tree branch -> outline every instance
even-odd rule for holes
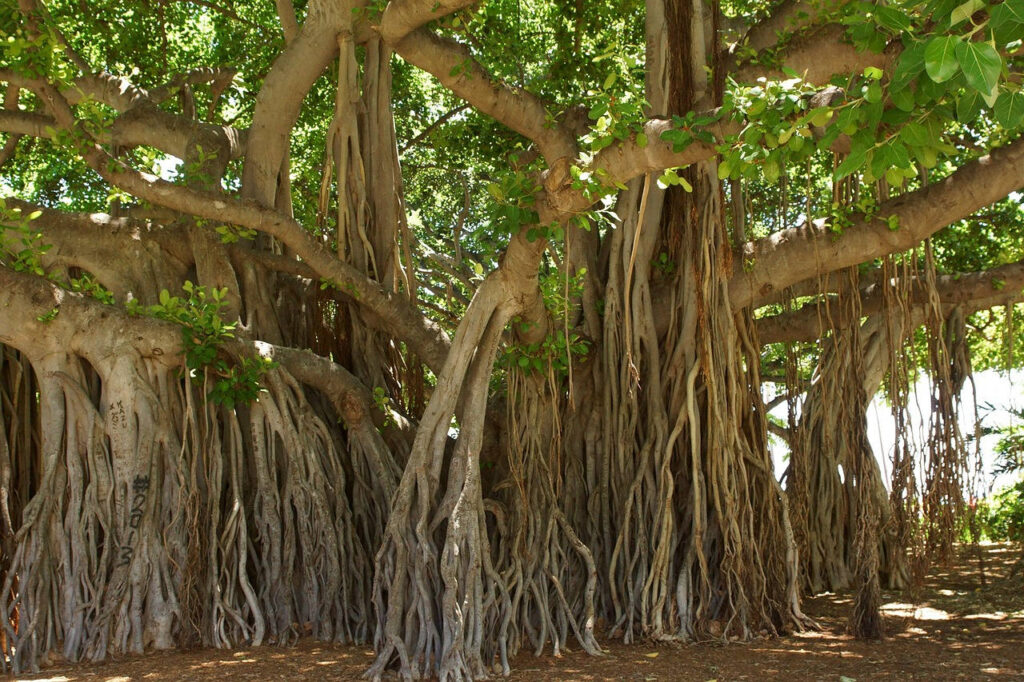
[[[147,99],[154,103],[159,103],[174,95],[179,89],[186,85],[195,85],[211,83],[216,90],[221,90],[230,84],[237,72],[233,69],[225,68],[201,68],[174,76],[166,83],[148,91]]]
[[[18,112],[18,102],[20,93],[20,89],[16,86],[8,84],[4,94],[3,105],[3,111],[14,112]],[[0,149],[0,167],[2,167],[13,155],[21,138],[21,134],[11,134]]]
[[[199,217],[249,228],[277,238],[319,276],[334,283],[341,292],[372,313],[389,333],[405,342],[433,371],[440,371],[448,351],[450,341],[443,330],[427,318],[403,295],[389,291],[354,267],[337,259],[325,244],[314,239],[298,221],[250,199],[236,199],[218,192],[181,186],[133,170],[96,148],[87,160],[110,183],[146,201]]]
[[[275,0],[276,8],[286,45],[291,43],[297,35],[299,31],[299,26],[292,0]]]
[[[257,96],[249,138],[258,141],[247,156],[243,173],[243,196],[255,199],[266,206],[273,206],[278,186],[278,179],[289,148],[291,131],[297,118],[305,95],[327,67],[338,50],[338,37],[340,33],[351,30],[352,18],[349,5],[321,0],[312,0],[306,20],[296,36],[279,55],[266,77]]]
[[[574,137],[560,126],[551,126],[549,114],[543,102],[527,90],[493,80],[472,56],[468,48],[454,41],[437,36],[428,31],[421,29],[410,34],[394,47],[396,52],[411,64],[434,75],[443,85],[475,108],[535,143],[550,166],[562,158],[576,158],[576,147]]]
[[[53,118],[32,112],[16,110],[0,110],[0,131],[17,135],[26,135],[34,137],[44,137],[49,138],[52,136],[46,131],[46,127],[55,128],[56,124]]]
[[[148,92],[134,87],[128,81],[107,75],[78,78],[74,87],[66,89],[61,93],[70,106],[91,97],[123,113],[114,120],[107,135],[97,141],[128,147],[146,145],[182,159],[187,158],[189,148],[198,144],[208,151],[220,151],[225,161],[241,157],[245,153],[246,133],[231,127],[214,125],[164,111],[151,102]],[[0,114],[0,130],[39,137],[50,137],[45,127],[60,127],[53,118],[33,112],[2,110]],[[42,81],[26,79],[5,70],[0,70],[0,81],[6,81],[14,86],[35,91],[44,86]]]
[[[718,121],[704,128],[716,139],[715,145],[694,140],[683,151],[675,152],[673,143],[663,140],[660,135],[674,127],[671,120],[653,119],[644,124],[643,132],[648,142],[644,145],[639,144],[634,136],[618,144],[614,144],[600,151],[591,163],[584,169],[608,187],[623,184],[645,173],[663,170],[669,168],[688,165],[717,156],[716,144],[722,142],[727,135],[737,133],[741,128],[741,124],[728,121]],[[551,169],[545,177],[545,187],[549,188],[543,200],[547,209],[556,214],[573,214],[587,210],[595,200],[580,190],[570,188],[569,166],[564,167]]]
[[[961,304],[968,313],[1024,299],[1024,260],[985,271],[937,276],[936,287],[940,302],[949,309]],[[758,339],[762,344],[799,341],[810,342],[820,338],[828,331],[828,326],[821,323],[830,319],[822,302],[805,306],[797,310],[757,320]],[[884,282],[875,282],[861,288],[861,316],[869,316],[883,311],[885,305]],[[929,302],[929,292],[920,280],[915,280],[912,284],[909,305],[921,308]],[[834,309],[831,318],[837,326],[852,324],[853,320],[837,318]]]
[[[406,297],[387,290],[352,266],[337,259],[323,243],[316,240],[292,216],[278,212],[255,199],[239,200],[218,192],[173,184],[149,174],[140,173],[112,157],[96,144],[83,150],[83,158],[103,179],[145,201],[191,215],[250,228],[277,238],[322,277],[338,285],[355,301],[367,307],[391,334],[403,340],[434,371],[441,371],[451,343],[444,331],[420,312]],[[55,120],[65,129],[76,130],[80,127],[68,103],[54,87],[45,82],[37,85],[36,92],[53,114]]]
[[[454,116],[468,108],[470,104],[466,103],[455,108],[447,112],[431,123],[422,131],[406,143],[398,152],[403,153],[421,141]]]
[[[942,228],[1006,196],[1024,185],[1024,137],[1007,146],[966,164],[943,181],[884,202],[871,220],[862,218],[838,236],[825,223],[820,221],[782,231],[743,246],[735,256],[730,286],[731,303],[737,309],[750,305],[759,298],[807,278],[853,265],[891,253],[905,251]],[[892,215],[899,219],[899,228],[891,231],[885,221]]]
[[[180,327],[173,323],[149,317],[130,315],[121,308],[102,304],[94,299],[68,291],[41,277],[16,272],[0,265],[0,308],[5,312],[0,318],[0,341],[31,356],[57,352],[72,352],[88,359],[107,357],[130,349],[169,368],[182,366]],[[383,416],[375,410],[371,392],[361,381],[339,365],[312,352],[278,346],[238,336],[224,346],[233,354],[242,357],[267,357],[273,359],[299,380],[321,391],[329,398],[348,427],[358,426],[368,417],[383,424]]]
[[[837,10],[847,4],[850,0],[823,0],[819,2],[808,2],[804,0],[784,0],[767,16],[749,29],[741,42],[756,52],[776,46],[781,36],[800,30],[828,18]]]
[[[379,31],[386,44],[395,45],[409,34],[431,21],[438,19],[474,4],[477,0],[390,0],[382,15]]]
[[[882,53],[875,53],[867,50],[859,51],[855,46],[844,40],[845,27],[840,25],[827,25],[792,40],[781,52],[778,65],[765,65],[749,62],[736,66],[731,75],[740,83],[752,83],[761,77],[772,79],[786,78],[780,68],[785,67],[798,73],[806,82],[818,85],[826,85],[835,74],[860,73],[869,66],[880,68],[884,71],[889,71],[903,47],[895,41]]]

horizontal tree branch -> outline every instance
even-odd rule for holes
[[[774,47],[779,43],[780,38],[832,17],[837,10],[847,4],[850,0],[823,0],[819,2],[808,2],[804,0],[785,0],[774,8],[769,15],[752,26],[747,32],[741,42],[748,48],[758,51]]]
[[[728,121],[717,121],[703,128],[715,138],[716,143],[706,143],[695,140],[680,151],[675,151],[673,143],[662,139],[662,134],[675,128],[673,121],[659,118],[647,121],[642,128],[646,143],[641,144],[634,135],[620,143],[613,144],[599,151],[590,164],[583,166],[583,170],[589,173],[606,187],[616,187],[646,173],[692,164],[718,155],[716,147],[728,135],[737,133],[742,128],[740,123]],[[574,214],[587,210],[596,200],[585,192],[571,188],[570,167],[566,164],[552,169],[545,174],[544,183],[548,190],[543,198],[544,207],[552,214]]]
[[[55,120],[51,117],[27,111],[15,110],[0,110],[0,132],[4,132],[19,135],[26,135],[34,137],[51,137],[46,128],[55,128]]]
[[[755,83],[758,78],[777,79],[788,78],[781,70],[783,66],[799,74],[806,82],[824,86],[836,74],[858,74],[868,67],[876,67],[885,71],[890,70],[902,47],[896,40],[882,53],[860,50],[844,39],[845,27],[837,24],[820,27],[795,38],[782,48],[777,58],[777,64],[765,65],[749,62],[739,65],[733,69],[731,76],[740,83]]]
[[[179,350],[181,335],[176,326],[153,319],[132,317],[117,307],[104,305],[94,299],[70,292],[43,278],[0,267],[0,342],[22,351],[30,357],[38,358],[53,353],[75,353],[95,363],[118,352],[127,349],[170,368],[181,365]]]
[[[1024,299],[1024,261],[993,268],[987,271],[937,276],[935,289],[944,308],[963,306],[968,313]],[[844,319],[834,311],[830,317],[823,302],[805,306],[797,310],[757,320],[758,339],[763,344],[782,342],[815,341],[827,333],[831,327],[830,319],[838,326],[850,325],[854,320]],[[883,282],[873,282],[861,287],[861,315],[868,316],[884,311],[886,300]],[[922,307],[929,303],[929,291],[921,281],[915,280],[911,286],[909,306]]]

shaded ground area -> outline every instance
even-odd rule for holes
[[[857,642],[845,634],[850,595],[826,595],[805,601],[805,610],[821,624],[821,631],[741,645],[717,646],[607,643],[607,656],[596,658],[574,652],[559,657],[523,655],[517,659],[509,681],[520,682],[584,680],[669,680],[673,681],[782,680],[953,680],[1024,679],[1024,569],[1012,570],[1021,553],[1000,544],[980,548],[985,580],[982,587],[978,555],[966,548],[957,566],[934,571],[916,604],[897,593],[886,593],[885,619],[890,637],[882,643]],[[292,648],[266,647],[230,651],[210,650],[159,653],[100,664],[54,665],[37,674],[17,677],[28,680],[128,682],[186,680],[358,680],[373,658],[369,648],[331,645],[305,640]]]

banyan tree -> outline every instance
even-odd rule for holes
[[[80,0],[16,0],[0,7],[0,140],[0,619],[4,669],[170,647],[286,644],[301,636],[373,644],[377,657],[368,675],[464,680],[506,672],[516,652],[600,651],[605,637],[735,642],[814,626],[799,607],[807,591],[856,587],[858,632],[879,635],[878,589],[909,584],[924,562],[949,555],[968,463],[957,395],[970,371],[965,319],[977,311],[1014,302],[1024,287],[1019,190],[1024,184],[1021,1],[848,2],[441,0],[284,0],[235,3]],[[894,453],[873,453],[865,435],[865,405],[883,389],[900,417],[910,379],[922,370],[932,378],[934,413],[927,442],[898,441]],[[792,401],[788,429],[769,420],[768,382]],[[785,473],[774,466],[768,433],[784,434],[790,455]],[[894,462],[886,480],[877,458]]]

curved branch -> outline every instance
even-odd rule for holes
[[[245,153],[246,133],[231,127],[209,124],[159,109],[149,98],[148,93],[131,85],[128,81],[105,75],[79,78],[76,85],[61,92],[69,106],[88,98],[94,99],[122,112],[114,121],[109,131],[99,141],[126,147],[146,145],[182,159],[187,158],[189,150],[195,145],[202,145],[208,152],[218,150],[223,157],[223,162],[240,157]],[[51,117],[32,112],[3,109],[0,113],[0,131],[43,137],[52,137],[47,127],[54,128],[58,126]],[[14,86],[38,91],[44,82],[24,78],[0,69],[0,79]]]
[[[661,139],[663,133],[674,128],[672,121],[664,119],[653,119],[645,123],[643,130],[647,143],[639,144],[635,135],[619,144],[614,144],[600,151],[585,169],[608,187],[618,186],[644,174],[669,168],[689,165],[718,155],[716,144],[721,143],[727,135],[736,133],[742,128],[741,124],[728,121],[717,121],[703,129],[715,137],[716,143],[706,143],[695,140],[680,151],[675,151],[673,143]],[[569,168],[567,164],[562,167],[553,168],[546,176],[544,183],[548,191],[543,199],[547,209],[557,214],[574,214],[585,210],[595,202],[594,198],[582,191],[570,188]],[[709,112],[709,116],[715,116],[717,112]],[[560,177],[554,177],[557,171]]]
[[[145,102],[130,109],[116,119],[110,129],[111,141],[122,146],[148,145],[184,160],[189,159],[196,147],[201,146],[207,158],[216,153],[219,164],[226,164],[228,160],[240,158],[246,150],[246,133],[228,126],[220,126],[208,124],[164,111],[153,104]]]
[[[239,200],[217,192],[181,186],[130,169],[97,148],[88,157],[90,164],[108,182],[148,202],[199,217],[249,228],[277,238],[288,247],[319,276],[334,283],[341,292],[366,309],[396,338],[403,339],[432,370],[439,371],[448,352],[449,339],[442,329],[423,315],[404,295],[389,291],[354,267],[337,259],[325,244],[314,239],[298,221],[250,199]]]
[[[572,135],[561,126],[551,126],[548,112],[543,102],[525,89],[494,81],[472,56],[468,48],[454,41],[440,37],[428,31],[421,29],[410,34],[394,47],[395,51],[411,64],[434,75],[443,85],[475,108],[535,143],[550,166],[561,158],[575,158],[576,146]]]
[[[257,96],[249,138],[256,141],[247,157],[243,174],[243,196],[255,199],[265,206],[273,206],[280,173],[289,148],[290,134],[299,113],[303,99],[315,82],[328,66],[338,49],[338,34],[351,28],[352,17],[348,4],[314,0],[310,5],[306,20],[298,33],[277,58],[266,77]]]
[[[985,156],[966,164],[943,181],[884,202],[872,219],[861,219],[838,235],[821,221],[782,231],[743,246],[735,256],[730,286],[730,298],[734,308],[746,307],[759,298],[809,277],[854,265],[891,253],[905,251],[937,231],[1024,186],[1024,137]],[[891,216],[898,216],[900,229],[890,230],[885,220]]]
[[[292,0],[275,0],[276,9],[286,44],[290,44],[298,34],[299,28],[294,6]]]

